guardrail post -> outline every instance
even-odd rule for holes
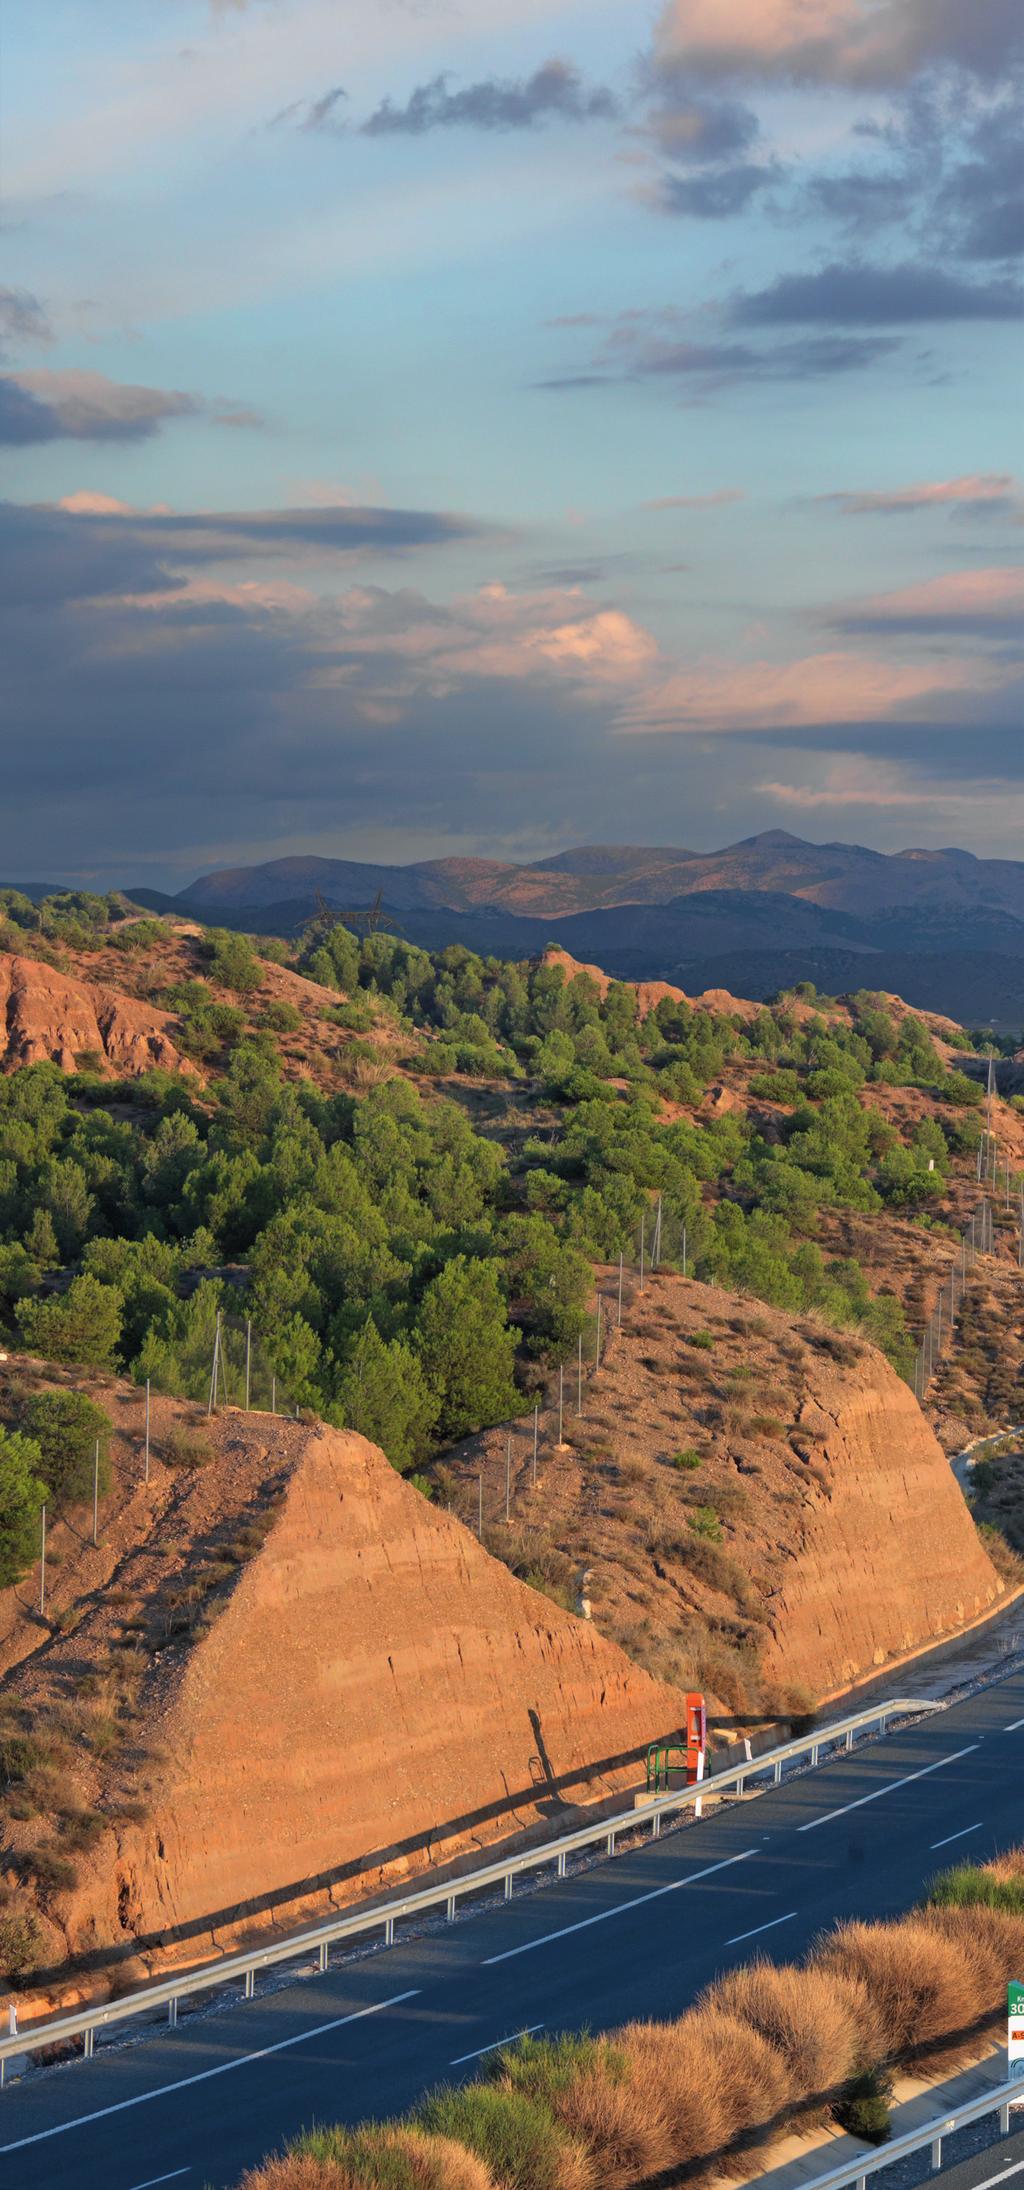
[[[811,1762],[812,1768],[817,1767],[819,1763],[819,1757],[820,1743],[813,1743],[811,1750]]]
[[[385,1945],[389,1947],[393,1945],[394,1941],[394,1918],[389,1916],[385,1921]]]
[[[246,2000],[250,2000],[254,1997],[255,1983],[255,1971],[251,1968],[245,1972],[245,1978],[244,1995]]]
[[[560,1879],[565,1877],[566,1873],[566,1855],[564,1850],[559,1852],[557,1860],[557,1875]]]
[[[325,1973],[328,1968],[328,1961],[329,1943],[325,1940],[320,1943],[319,1950],[319,1969],[321,1973]]]
[[[745,1774],[740,1774],[737,1778],[735,1784],[735,1791],[737,1796],[741,1796],[744,1792],[745,1780]]]
[[[774,1785],[780,1785],[782,1776],[782,1758],[776,1760],[774,1767]]]
[[[1010,2107],[1008,2103],[999,2109],[999,2113],[1000,2133],[1004,2136],[1008,2135],[1010,2130]]]
[[[660,1835],[660,1813],[656,1811],[652,1815],[652,1838],[658,1838]]]
[[[446,1907],[446,1916],[449,1923],[454,1921],[456,1909],[456,1896],[453,1894],[447,1898]]]
[[[942,2140],[941,2136],[932,2141],[930,2149],[930,2164],[932,2173],[936,2173],[941,2170],[942,2158]]]
[[[92,2058],[94,2050],[95,2033],[93,2028],[89,2026],[83,2034],[84,2042],[84,2057],[87,2059]]]
[[[616,1835],[613,1831],[607,1835],[606,1842],[606,1851],[609,1857],[615,1854]]]
[[[847,1751],[852,1750],[853,1744],[853,1733],[854,1731],[852,1727],[848,1727],[846,1732],[845,1745]]]
[[[178,2018],[178,2004],[177,1997],[175,1996],[168,2001],[168,2021],[169,2027],[176,2027]]]
[[[504,1883],[504,1897],[506,1901],[511,1901],[513,1892],[513,1873],[510,1871],[506,1873]]]

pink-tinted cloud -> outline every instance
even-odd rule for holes
[[[667,0],[656,33],[656,54],[664,64],[716,77],[761,78],[883,87],[901,85],[927,66],[952,61],[989,80],[1001,74],[1024,44],[1024,23],[1017,0],[885,0]]]
[[[940,481],[916,483],[890,489],[863,491],[839,491],[817,498],[836,507],[844,514],[902,514],[939,507],[961,510],[966,506],[1011,508],[1024,491],[1012,473],[974,473]]]
[[[976,662],[896,663],[838,649],[780,663],[764,660],[741,664],[705,659],[684,670],[676,670],[638,695],[626,711],[625,726],[631,730],[662,732],[770,728],[879,720],[942,695],[976,688],[980,679]]]
[[[952,572],[872,598],[833,619],[839,628],[848,632],[918,632],[932,637],[974,635],[980,638],[1024,637],[1024,567],[993,567]]]

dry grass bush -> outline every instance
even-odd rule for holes
[[[721,2064],[704,2041],[700,2016],[690,2014],[677,2023],[633,2023],[621,2033],[621,2044],[631,2066],[630,2084],[635,2093],[645,2093],[648,2106],[666,2121],[673,2165],[683,2166],[701,2160],[731,2143],[737,2128],[731,2093],[723,2077]]]
[[[840,1926],[815,1954],[812,1966],[832,1983],[849,1974],[862,1979],[878,2012],[885,2059],[922,2059],[936,2066],[955,2061],[963,2049],[963,2034],[976,2030],[995,2005],[986,1989],[980,1958],[969,1958],[961,1940],[940,1928],[928,1914],[875,1925],[854,1922]]]
[[[239,2190],[365,2190],[365,2180],[362,2185],[338,2163],[317,2158],[311,2153],[299,2150],[272,2159],[245,2174]]]
[[[794,2103],[801,2109],[840,2088],[865,2062],[861,2024],[861,1995],[854,1999],[844,1984],[842,1964],[831,1970],[777,1966],[762,1959],[715,1982],[702,1997],[702,2004],[740,2017],[780,2054],[791,2076]]]
[[[611,2073],[606,2063],[594,2063],[551,2099],[555,2116],[574,2142],[581,2144],[591,2156],[595,2170],[591,2178],[598,2190],[621,2190],[662,2172],[673,2163],[675,2156],[670,2122],[650,2081]]]

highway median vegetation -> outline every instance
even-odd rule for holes
[[[315,2129],[244,2178],[243,2190],[637,2190],[755,2174],[765,2147],[790,2130],[834,2122],[884,2142],[892,2074],[901,2067],[945,2075],[974,2056],[1004,2009],[1005,1985],[1024,1961],[1024,1848],[983,1867],[962,1866],[935,1879],[926,1904],[894,1922],[841,1924],[817,1942],[803,1965],[777,1965],[761,1960],[714,1981],[686,2014],[671,2022],[635,2022],[603,2039],[581,2034],[523,2038],[495,2055],[483,2074],[465,2085],[442,2087],[401,2123]]]

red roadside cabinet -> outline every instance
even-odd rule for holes
[[[697,1784],[703,1779],[706,1749],[706,1708],[703,1694],[691,1692],[685,1697],[685,1717],[687,1772],[687,1785]]]

